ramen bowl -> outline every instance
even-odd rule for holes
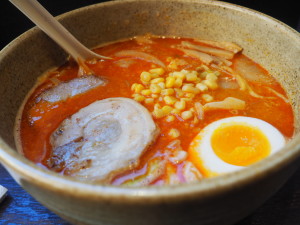
[[[33,28],[16,39],[0,52],[0,108],[0,160],[11,175],[24,189],[45,206],[66,220],[74,224],[137,225],[158,224],[167,225],[171,224],[224,225],[232,224],[251,213],[282,186],[298,167],[300,154],[300,100],[300,34],[281,22],[255,11],[223,2],[198,0],[124,0],[97,4],[72,11],[58,17],[62,24],[85,45],[91,48],[101,44],[148,33],[162,36],[176,36],[231,41],[243,46],[245,54],[263,66],[280,82],[287,92],[293,107],[295,118],[295,135],[281,151],[243,170],[213,178],[205,179],[197,183],[169,186],[132,188],[85,183],[55,173],[42,168],[29,161],[17,152],[13,134],[16,115],[24,98],[33,86],[40,75],[52,68],[63,64],[67,57],[66,53],[37,28]]]

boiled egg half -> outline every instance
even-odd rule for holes
[[[250,117],[237,116],[223,119],[213,122],[200,131],[190,145],[189,150],[190,159],[205,177],[211,177],[230,172],[237,171],[263,159],[281,149],[284,145],[286,141],[283,135],[272,125],[262,120]]]

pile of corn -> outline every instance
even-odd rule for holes
[[[194,105],[189,108],[187,102],[192,102],[197,95],[200,95],[205,102],[209,102],[213,101],[213,97],[205,92],[209,90],[214,90],[218,88],[217,79],[218,81],[219,71],[212,71],[207,66],[203,65],[193,71],[183,70],[166,73],[163,68],[157,68],[142,72],[140,75],[140,83],[134,83],[131,87],[133,99],[144,104],[153,104],[153,108],[152,115],[156,118],[166,118],[166,121],[171,122],[175,120],[175,117],[180,118],[185,121],[192,119],[197,123],[197,113]]]

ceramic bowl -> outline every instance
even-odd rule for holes
[[[24,98],[39,76],[46,71],[63,63],[67,55],[51,40],[37,28],[32,29],[20,36],[0,52],[0,160],[15,180],[28,192],[45,206],[63,218],[75,224],[136,225],[167,225],[171,224],[224,225],[232,224],[250,213],[280,188],[298,167],[300,154],[300,115],[299,111],[300,103],[300,38],[299,33],[282,23],[258,12],[224,2],[197,0],[123,0],[98,4],[72,11],[59,17],[60,21],[84,44],[89,47],[94,47],[100,44],[147,33],[158,35],[191,37],[207,39],[232,41],[244,47],[245,54],[262,65],[274,75],[287,91],[292,103],[295,115],[295,137],[278,153],[244,170],[218,177],[204,180],[198,183],[174,186],[131,188],[85,184],[40,168],[26,159],[16,151],[13,134],[16,114]]]

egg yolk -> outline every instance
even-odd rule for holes
[[[262,131],[255,127],[240,123],[232,123],[228,124],[223,124],[214,131],[211,138],[211,145],[215,153],[219,158],[228,163],[233,165],[240,166],[248,166],[266,157],[270,154],[271,148],[270,144],[268,139]]]

